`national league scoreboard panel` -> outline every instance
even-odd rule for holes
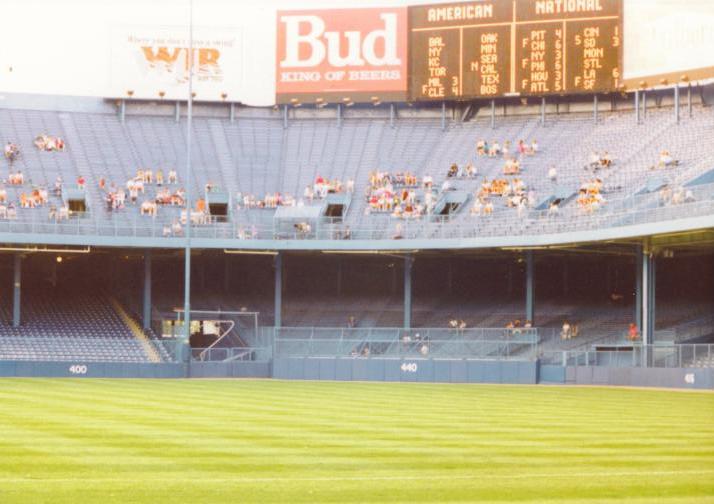
[[[622,0],[495,0],[415,6],[409,8],[410,81],[409,96],[411,101],[450,100],[494,97],[608,92],[615,90],[620,86],[622,67]]]

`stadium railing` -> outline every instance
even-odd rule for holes
[[[573,205],[562,208],[555,216],[544,210],[531,210],[520,218],[514,210],[504,210],[489,216],[468,216],[466,208],[457,218],[433,216],[409,220],[392,218],[386,215],[370,216],[368,225],[351,226],[349,219],[321,218],[310,232],[284,232],[263,221],[256,225],[249,216],[245,222],[242,217],[233,222],[192,225],[192,236],[202,238],[227,239],[253,239],[276,240],[369,240],[433,238],[454,239],[496,236],[552,234],[637,225],[699,216],[714,215],[714,183],[688,188],[694,193],[694,201],[662,206],[657,192],[632,197],[623,205],[606,204],[599,210],[587,213]],[[60,222],[47,220],[35,212],[28,214],[21,212],[16,219],[0,221],[0,233],[23,233],[65,235],[163,238],[165,226],[170,226],[173,219],[169,215],[156,217],[122,214],[121,219],[90,214],[79,216]],[[616,212],[607,206],[620,207]],[[176,234],[165,237],[176,238]]]
[[[415,328],[410,330],[391,328],[276,328],[273,343],[275,357],[320,357],[403,358],[500,359],[518,359],[523,360],[535,358],[538,341],[538,329],[505,329],[501,328],[461,329]]]
[[[566,366],[645,367],[663,368],[714,367],[714,344],[662,344],[660,345],[614,345],[587,350],[563,351],[556,350],[539,352],[540,364]]]

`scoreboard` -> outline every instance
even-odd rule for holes
[[[622,64],[622,0],[481,0],[469,2],[414,6],[409,9],[410,76],[409,95],[412,101],[438,100],[515,95],[519,96],[613,91],[619,86]]]

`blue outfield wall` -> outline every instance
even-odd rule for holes
[[[554,365],[540,365],[535,361],[497,361],[453,359],[323,358],[295,357],[276,359],[272,362],[193,362],[188,366],[178,363],[82,363],[26,361],[0,361],[0,377],[54,377],[99,378],[268,378],[291,380],[375,381],[393,382],[453,383],[550,384],[653,387],[714,390],[714,368],[668,368],[560,366]]]
[[[419,382],[472,383],[537,384],[538,368],[536,361],[500,361],[429,359],[335,358],[289,357],[275,359],[273,363],[273,377],[279,379],[357,381]]]
[[[125,363],[103,362],[60,362],[28,361],[0,361],[0,377],[65,377],[88,378],[181,378],[186,376],[186,370],[185,365],[177,363]]]

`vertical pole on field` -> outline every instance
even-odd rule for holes
[[[275,276],[274,281],[274,326],[277,328],[281,327],[282,323],[281,317],[282,311],[282,290],[283,281],[282,283],[283,271],[283,256],[282,252],[278,252],[274,259],[274,272]]]
[[[643,329],[642,305],[643,293],[643,274],[644,268],[643,261],[644,256],[641,244],[637,245],[635,252],[635,267],[636,271],[635,288],[635,305],[634,309],[635,311],[634,315],[635,323],[639,331],[642,333]]]
[[[648,309],[649,315],[649,326],[650,332],[648,342],[650,344],[655,344],[656,326],[656,277],[657,263],[655,254],[650,254],[649,275],[649,292],[648,297],[649,305]]]
[[[144,253],[144,278],[143,301],[143,328],[148,330],[151,326],[152,286],[152,262],[151,249],[146,249]]]
[[[526,252],[526,319],[534,323],[534,296],[535,284],[534,257],[532,249]]]
[[[541,118],[540,116],[541,125],[544,125],[545,123],[546,102],[546,98],[542,96],[541,101]]]
[[[593,121],[596,125],[598,121],[598,97],[596,93],[593,97]]]
[[[441,127],[442,131],[446,131],[446,102],[442,100],[441,115]]]
[[[495,99],[492,99],[491,102],[490,114],[491,120],[491,129],[495,129],[495,110],[496,108]]]
[[[390,127],[393,128],[395,127],[395,123],[396,113],[395,104],[391,102],[390,107]]]
[[[640,98],[639,91],[635,90],[634,94],[635,106],[634,104],[635,112],[636,124],[640,125]]]
[[[412,276],[413,256],[407,255],[404,259],[404,329],[410,329],[411,325],[412,311]]]
[[[642,258],[642,321],[643,325],[642,330],[642,367],[647,367],[647,346],[650,342],[650,315],[649,311],[650,303],[649,299],[650,295],[650,259],[649,250],[645,249]]]
[[[192,90],[193,66],[193,0],[189,0],[189,37],[188,78],[186,155],[185,186],[186,232],[184,256],[184,333],[181,348],[184,362],[190,363],[191,353],[190,354],[191,317],[190,313],[191,309],[191,214],[192,205],[191,200],[192,175],[191,164],[192,120],[192,103],[193,99]]]
[[[675,118],[676,124],[679,124],[680,120],[680,93],[679,84],[677,83],[674,88],[674,105]]]
[[[22,257],[19,253],[14,255],[13,270],[13,314],[12,323],[13,327],[19,327],[21,322],[21,279]]]

